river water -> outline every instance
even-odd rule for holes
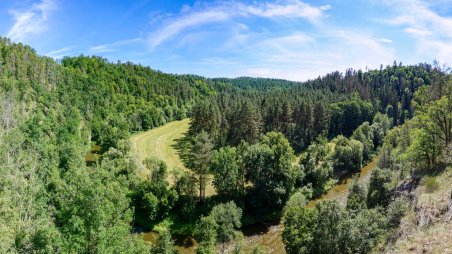
[[[283,223],[271,224],[266,224],[261,223],[242,227],[242,231],[245,237],[245,249],[251,249],[256,245],[260,245],[266,248],[267,253],[278,254],[285,254],[284,244],[282,240]],[[353,176],[347,176],[339,181],[336,185],[323,195],[310,201],[307,205],[309,207],[314,207],[317,202],[324,200],[337,200],[341,203],[345,203],[348,193],[349,187],[353,180]],[[191,254],[195,253],[196,246],[197,244],[195,239],[189,236],[180,236],[175,238],[175,242],[177,251],[182,254]],[[371,171],[375,168],[378,160],[378,155],[373,160],[363,167],[362,166],[358,180],[362,183],[366,183],[370,176]],[[149,242],[154,243],[158,236],[155,232],[150,232],[141,234],[144,240]]]

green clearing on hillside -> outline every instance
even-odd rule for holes
[[[176,140],[182,137],[188,130],[190,121],[188,118],[180,121],[174,121],[157,128],[145,132],[141,132],[131,136],[130,140],[132,143],[132,150],[139,160],[142,161],[147,157],[151,155],[163,161],[167,164],[170,171],[176,167],[184,169],[185,168],[177,152],[174,147]]]
[[[132,144],[132,151],[139,160],[142,161],[149,156],[153,156],[160,160],[164,161],[168,166],[169,172],[170,172],[168,180],[173,185],[173,180],[171,176],[171,173],[174,168],[186,169],[175,147],[176,143],[176,140],[181,138],[188,132],[190,121],[191,120],[187,118],[179,121],[174,121],[157,128],[135,134],[130,137],[130,140]],[[206,190],[206,195],[210,196],[216,192],[210,183]]]

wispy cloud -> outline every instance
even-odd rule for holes
[[[405,0],[395,1],[383,0],[382,3],[387,5],[396,13],[390,18],[383,20],[386,23],[391,25],[404,27],[403,31],[412,37],[416,41],[417,47],[417,53],[421,55],[432,57],[444,62],[451,61],[452,51],[452,17],[440,15],[432,9],[437,5],[441,5],[448,1],[435,1],[427,2],[419,0]]]
[[[258,16],[270,18],[277,17],[288,17],[295,18],[293,17],[305,18],[313,22],[324,16],[324,11],[328,10],[332,7],[330,5],[326,5],[318,7],[314,7],[306,3],[299,1],[291,1],[286,4],[276,3],[263,3],[252,5],[240,5],[239,9],[245,14],[253,15]]]
[[[331,6],[327,5],[316,7],[298,0],[290,1],[279,1],[275,3],[260,3],[256,2],[252,4],[246,4],[235,2],[225,2],[212,5],[204,5],[192,7],[184,6],[180,13],[179,17],[167,21],[164,27],[152,33],[148,38],[151,49],[155,49],[159,45],[187,29],[196,27],[202,25],[210,24],[227,21],[240,17],[248,17],[252,16],[271,19],[282,18],[302,18],[314,23],[318,22],[321,18],[325,16],[325,11],[329,10]]]
[[[393,43],[393,40],[386,38],[379,38],[378,41],[380,42],[389,43]]]
[[[98,45],[90,47],[89,51],[92,53],[100,53],[113,52],[117,50],[121,47],[138,43],[142,42],[142,39],[138,38],[133,38],[135,39],[130,39],[117,41],[112,43]]]
[[[431,31],[409,27],[410,28],[406,28],[403,30],[407,33],[417,36],[422,36],[431,35],[432,33]]]
[[[200,62],[201,64],[205,64],[217,66],[230,65],[236,65],[240,64],[240,62],[217,57],[214,57],[210,58],[206,58],[201,60]]]
[[[216,22],[226,20],[229,16],[226,12],[220,11],[210,10],[212,11],[206,11],[199,13],[194,13],[180,18],[173,21],[168,24],[162,29],[151,35],[149,39],[150,47],[153,49],[171,37],[179,33],[183,30],[187,28],[203,24]]]
[[[12,9],[8,12],[14,17],[14,24],[7,33],[7,37],[8,37],[15,41],[23,41],[28,35],[33,34],[38,34],[46,30],[47,26],[48,15],[50,11],[54,10],[56,6],[53,0],[42,0],[41,2],[32,4],[32,6],[26,9],[19,10],[17,9]]]
[[[195,71],[205,69],[204,73],[220,71],[216,76],[223,76],[230,72],[234,76],[246,75],[264,77],[276,77],[294,80],[305,80],[335,70],[344,70],[351,67],[356,69],[377,68],[382,63],[390,63],[397,58],[396,45],[392,39],[377,36],[371,29],[366,30],[340,26],[328,21],[328,10],[334,8],[329,5],[315,6],[297,0],[288,1],[256,2],[248,4],[233,1],[206,5],[197,5],[183,8],[177,17],[170,17],[163,21],[163,27],[150,35],[149,40],[152,50],[167,42],[167,49],[188,52],[193,46],[206,45],[212,47],[195,53],[204,55],[196,63]],[[193,43],[186,42],[191,35],[201,39]],[[203,40],[212,42],[203,44]],[[262,26],[255,24],[267,24]],[[204,36],[198,36],[201,32]]]
[[[322,73],[326,73],[336,70],[344,70],[351,67],[357,69],[363,69],[368,66],[374,68],[378,67],[382,63],[389,63],[395,59],[395,50],[390,43],[384,42],[370,34],[361,31],[332,29],[332,27],[324,27],[315,35],[309,35],[296,33],[292,35],[268,39],[257,45],[247,49],[250,55],[254,55],[259,62],[259,66],[249,66],[242,75],[247,75],[263,77],[277,77],[295,80],[304,80],[313,78]]]
[[[60,49],[54,50],[45,54],[46,55],[55,59],[60,59],[73,53],[75,46],[67,46],[69,47],[64,47]]]

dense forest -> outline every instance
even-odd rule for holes
[[[452,135],[452,80],[448,70],[429,64],[405,66],[397,62],[377,70],[336,72],[304,82],[256,78],[212,79],[191,75],[166,74],[134,63],[112,63],[103,58],[92,56],[67,57],[57,61],[37,54],[31,47],[0,37],[0,233],[0,253],[175,253],[172,234],[190,234],[198,240],[197,253],[244,252],[242,225],[260,221],[284,220],[283,240],[288,253],[367,253],[389,242],[412,201],[407,186],[417,185],[420,178],[432,171],[441,171],[450,163]],[[139,162],[132,153],[128,138],[131,133],[151,129],[188,116],[191,120],[189,132],[178,144],[185,166],[190,170],[171,169],[163,162],[151,157]],[[372,172],[367,187],[356,182],[351,186],[345,207],[336,201],[323,201],[314,207],[305,206],[309,200],[322,194],[333,186],[341,176],[353,174],[378,154],[378,168]],[[138,228],[152,229],[170,220],[173,226],[160,229],[157,243],[149,247],[134,230]],[[84,156],[93,144],[101,145],[103,154],[95,164],[87,164]],[[217,195],[207,196],[205,190],[211,179]],[[265,249],[255,246],[253,253],[265,253]],[[172,174],[173,182],[168,181],[168,174]],[[143,177],[142,171],[151,172]]]

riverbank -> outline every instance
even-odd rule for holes
[[[251,250],[254,246],[259,245],[265,247],[268,253],[277,254],[286,254],[282,239],[283,225],[282,223],[266,223],[260,222],[250,225],[245,225],[241,229],[245,237],[245,250]],[[353,180],[354,175],[349,175],[340,181],[324,194],[319,197],[312,200],[308,203],[308,207],[313,207],[318,202],[325,200],[338,200],[342,203],[346,202],[349,187]],[[176,248],[181,254],[194,254],[197,245],[196,240],[189,236],[179,236],[174,236]],[[360,183],[367,184],[372,170],[377,166],[378,156],[376,156],[367,164],[360,169],[358,180]],[[157,239],[157,233],[153,232],[142,233],[143,239],[152,243]]]

